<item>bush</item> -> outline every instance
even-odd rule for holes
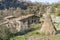
[[[55,14],[56,16],[60,16],[60,9],[57,9]]]
[[[9,39],[10,37],[10,33],[8,29],[6,29],[8,28],[4,26],[0,26],[0,40],[11,40]]]

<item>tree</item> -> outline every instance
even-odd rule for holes
[[[13,16],[18,17],[20,17],[22,15],[22,11],[18,6],[16,10],[14,10],[13,15]]]
[[[58,3],[52,3],[52,5],[51,6],[55,8],[58,8],[60,6],[60,2],[56,2]]]
[[[56,11],[55,15],[58,16],[60,16],[60,8],[57,8]]]

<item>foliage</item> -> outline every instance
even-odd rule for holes
[[[13,40],[26,40],[27,37],[34,36],[41,36],[45,35],[38,32],[37,33],[37,29],[38,31],[40,26],[37,24],[33,24],[32,27],[33,29],[31,29],[32,31],[25,34],[24,35],[16,36],[10,39]],[[36,30],[33,30],[34,28]]]
[[[33,36],[41,36],[39,37],[43,39],[40,40],[44,39],[43,38],[43,37],[47,39],[45,40],[60,40],[60,33],[59,33],[55,35],[50,35],[52,36],[48,35],[50,36],[42,34],[38,32],[37,31],[37,30],[34,31],[30,32],[24,35],[18,36],[14,36],[16,37],[11,38],[11,40],[26,40],[26,38]],[[57,28],[58,32],[60,29],[58,31],[58,29],[59,28],[60,28],[60,27],[55,27]],[[60,24],[60,23],[59,22],[59,24]],[[37,28],[37,27],[36,26],[36,28]],[[38,31],[39,31],[39,30],[38,29]]]
[[[10,36],[10,32],[8,30],[5,26],[1,26],[0,24],[0,39],[3,40],[9,40]]]
[[[60,6],[60,3],[54,3],[53,2],[52,7],[57,8]]]
[[[60,11],[59,7],[56,11],[55,15],[58,16],[60,16]]]
[[[3,18],[10,15],[12,15],[16,17],[18,17],[22,15],[33,14],[34,13],[35,14],[35,13],[38,14],[40,13],[42,14],[46,12],[46,9],[49,5],[46,5],[44,3],[43,4],[42,3],[31,3],[31,2],[23,2],[24,0],[20,0],[20,2],[16,0],[3,0],[4,2],[0,2],[0,4],[1,5],[0,8],[2,8],[3,10],[0,10],[0,20],[3,20]],[[39,35],[40,36],[40,35],[44,35],[44,34],[41,34],[39,32],[36,32],[37,29],[40,29],[40,26],[39,25],[33,25],[31,27],[33,27],[33,29],[30,30],[36,29],[34,31],[31,32],[21,36],[15,37],[10,40],[17,40],[18,39],[18,40],[25,40],[25,38],[30,36],[36,36],[36,35]],[[5,26],[0,26],[0,40],[9,40],[10,37],[10,33],[9,30]],[[55,14],[56,16],[60,16],[60,9],[58,7],[60,7],[60,4],[59,3],[55,3],[55,4],[50,5],[52,7],[52,9],[58,8],[56,11],[56,13]],[[12,36],[16,36],[12,34]],[[4,4],[5,6],[2,6]],[[4,10],[4,9],[6,9]],[[25,9],[23,10],[23,9]],[[27,0],[26,1],[27,1]],[[5,8],[6,7],[6,8]],[[8,39],[7,39],[8,38]]]

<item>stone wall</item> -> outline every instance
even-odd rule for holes
[[[6,24],[5,24],[9,30],[13,33],[16,32],[20,32],[28,29],[28,21],[27,20],[21,21],[17,21],[13,20],[15,21],[11,20]],[[25,21],[25,22],[24,23],[24,21]]]
[[[17,20],[11,19],[13,20],[8,20],[8,23],[5,24],[9,30],[13,33],[15,32],[19,32],[30,29],[31,27],[30,26],[31,24],[38,23],[39,22],[39,18],[34,16],[21,20]]]
[[[14,32],[19,32],[21,29],[21,25],[19,24],[22,24],[18,21],[11,21],[13,20],[9,21],[6,25],[9,30],[13,33]]]

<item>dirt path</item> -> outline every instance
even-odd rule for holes
[[[28,37],[27,40],[49,40],[55,36],[41,36],[43,37],[37,36],[30,36],[32,37]]]

